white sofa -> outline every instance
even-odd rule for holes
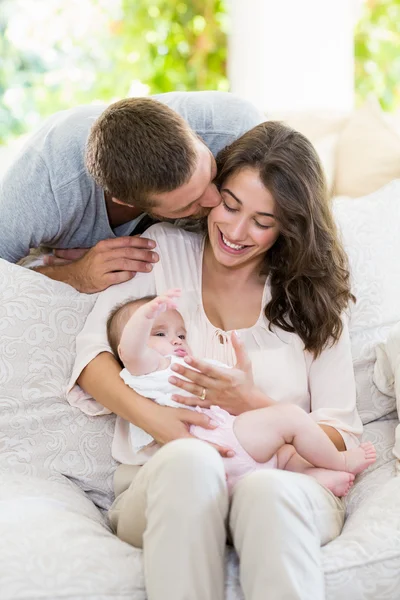
[[[141,552],[120,541],[110,532],[104,512],[112,501],[112,478],[115,467],[110,452],[114,421],[113,415],[91,418],[66,404],[65,391],[73,360],[74,340],[94,302],[94,297],[79,294],[67,285],[51,281],[35,272],[0,261],[0,600],[88,600],[145,600]],[[365,425],[364,437],[376,445],[379,459],[369,470],[360,476],[347,500],[347,519],[342,535],[322,549],[322,565],[325,575],[327,600],[398,600],[400,596],[400,478],[396,477],[396,460],[392,453],[395,429],[398,423],[394,399],[379,392],[372,380],[376,344],[385,340],[389,330],[400,318],[400,180],[369,196],[356,199],[340,198],[334,201],[335,214],[351,261],[353,288],[358,300],[351,312],[350,325],[360,413]],[[342,196],[346,186],[365,185],[365,178],[358,175],[353,181],[337,170],[341,138],[351,124],[352,117],[313,116],[311,120],[299,116],[290,121],[312,138],[325,164],[333,190],[340,182]],[[232,550],[227,550],[226,600],[242,600],[238,577],[237,560]],[[266,598],[274,599],[274,592],[266,590]]]

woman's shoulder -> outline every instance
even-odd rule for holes
[[[191,231],[187,231],[173,224],[165,222],[160,222],[152,226],[144,232],[143,237],[147,237],[154,240],[161,251],[163,247],[171,251],[174,247],[179,248],[183,246],[192,246],[195,251],[201,247],[204,238],[203,234]]]

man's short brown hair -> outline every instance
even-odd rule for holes
[[[147,209],[151,204],[150,195],[175,190],[188,181],[194,170],[197,157],[195,149],[195,136],[182,117],[167,106],[151,98],[127,98],[111,104],[94,123],[88,137],[86,149],[86,167],[97,184],[113,197],[135,207]]]

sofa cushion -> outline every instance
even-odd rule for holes
[[[72,368],[75,351],[75,339],[94,303],[96,297],[81,294],[68,285],[54,281],[34,271],[0,260],[0,401],[2,409],[0,413],[0,472],[14,471],[25,475],[51,477],[60,474],[71,477],[84,489],[88,490],[99,506],[107,507],[112,500],[112,477],[115,465],[110,452],[115,417],[111,415],[91,418],[70,406],[66,399],[66,389]]]
[[[87,600],[125,600],[130,597],[139,600],[146,600],[143,582],[141,552],[132,548],[112,534],[101,513],[76,485],[65,478],[46,480],[32,476],[0,473],[0,554],[2,558],[0,564],[1,600]]]
[[[375,346],[385,340],[391,328],[400,318],[400,180],[396,180],[373,194],[353,200],[338,197],[333,204],[334,213],[349,258],[353,292],[358,300],[351,308],[350,331],[358,397],[358,408],[363,422],[367,423],[395,411],[395,401],[378,390],[373,381],[373,371],[376,355]]]
[[[378,101],[371,99],[351,116],[339,137],[336,153],[336,172],[334,193],[355,198],[374,192],[392,180],[400,177],[400,133],[381,109]]]
[[[145,600],[142,552],[126,544],[111,534],[100,513],[75,485],[64,478],[53,481],[43,481],[31,476],[0,474],[0,519],[1,525],[0,554],[3,558],[0,563],[1,599],[6,600],[85,600],[89,598],[99,600]],[[390,452],[397,420],[368,424],[364,436],[375,443],[378,451],[378,461],[357,479],[348,501],[348,517],[342,535],[322,549],[322,559],[328,600],[398,600],[400,585],[400,478],[393,478],[394,460]],[[225,600],[244,600],[239,581],[238,559],[231,547],[226,553],[226,589]]]

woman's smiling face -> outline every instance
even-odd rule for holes
[[[250,168],[244,168],[228,177],[221,187],[222,202],[211,210],[208,219],[208,232],[213,253],[218,263],[230,268],[236,268],[253,262],[255,266],[262,263],[264,255],[273,245],[279,236],[279,223],[274,215],[275,207],[275,202],[270,192],[264,186],[256,169]]]

